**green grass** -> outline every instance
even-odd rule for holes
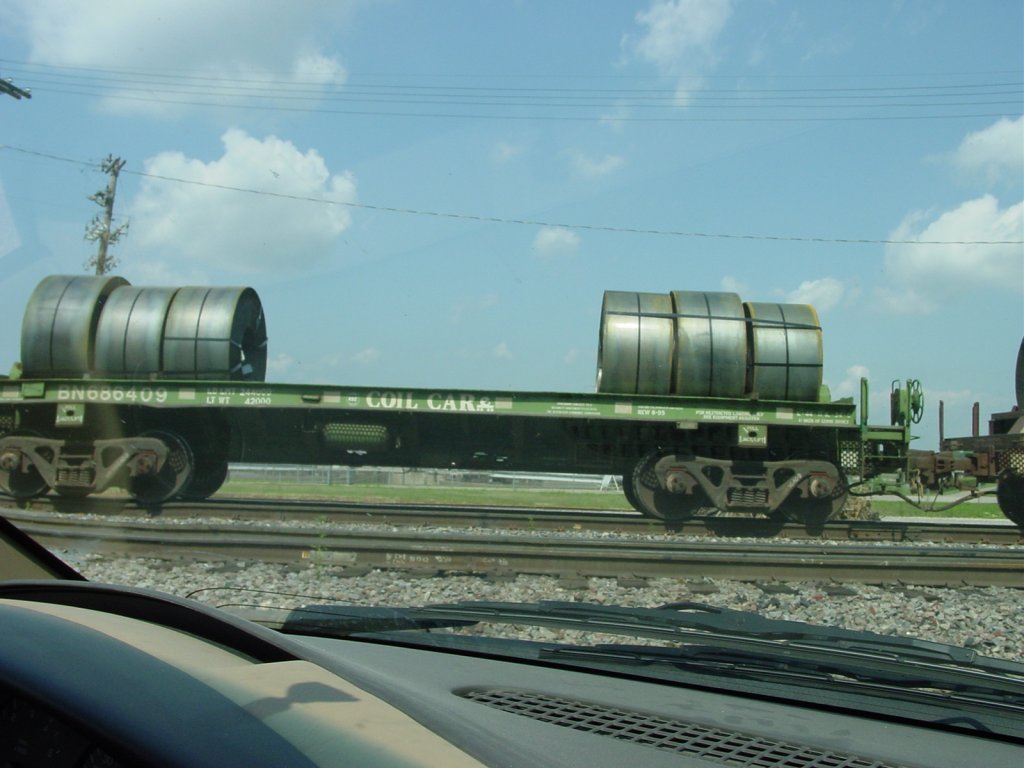
[[[873,500],[871,504],[872,510],[876,511],[883,517],[914,517],[988,519],[1003,519],[1004,516],[996,503],[966,502],[948,510],[942,511],[931,511],[927,509],[919,509],[903,501]],[[926,507],[931,503],[941,506],[948,503],[954,497],[950,496],[921,502]]]
[[[221,490],[219,495],[266,498],[301,498],[326,499],[359,503],[413,503],[464,506],[508,506],[534,508],[605,510],[610,511],[633,511],[621,493],[605,491],[458,487],[375,485],[336,485],[245,481],[228,481]],[[995,503],[968,502],[942,512],[917,509],[904,501],[872,500],[872,509],[884,517],[931,517],[1001,519],[1003,515]],[[955,497],[951,494],[934,500],[937,505],[945,504]]]
[[[473,506],[506,506],[565,509],[632,510],[622,493],[594,491],[546,490],[496,488],[366,485],[334,485],[245,481],[229,481],[220,490],[219,495],[268,498],[310,498],[363,503],[412,503]]]

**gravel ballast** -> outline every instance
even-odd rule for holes
[[[649,607],[686,600],[759,613],[766,617],[800,621],[891,635],[911,636],[971,648],[984,655],[1024,662],[1024,590],[997,588],[882,587],[869,585],[796,582],[760,586],[740,581],[655,579],[634,583],[602,578],[559,579],[537,575],[493,580],[474,576],[414,577],[395,571],[373,571],[354,577],[331,565],[295,566],[246,561],[186,562],[146,558],[111,557],[93,554],[60,553],[90,580],[155,589],[212,604],[291,608],[313,603],[338,602],[365,605],[410,606],[471,600],[526,602],[557,600]],[[542,628],[516,628],[517,636],[543,641],[577,641],[561,632]]]

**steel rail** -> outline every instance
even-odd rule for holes
[[[600,536],[389,529],[385,526],[359,526],[347,529],[331,526],[197,524],[159,520],[112,521],[31,511],[20,511],[6,515],[16,526],[51,547],[155,557],[209,561],[254,560],[339,567],[356,575],[377,567],[423,576],[453,573],[490,575],[527,573],[557,576],[635,578],[724,578],[762,583],[813,580],[858,583],[890,583],[942,586],[996,586],[1024,588],[1024,552],[1014,548],[935,546],[916,546],[886,543],[850,543],[687,541],[667,536]]]
[[[620,532],[642,534],[670,533],[678,535],[792,539],[799,540],[920,542],[1024,545],[1024,531],[1005,520],[947,523],[930,521],[882,520],[841,520],[828,523],[819,531],[808,531],[805,526],[793,523],[782,524],[760,519],[719,516],[699,517],[673,525],[635,513],[506,506],[463,506],[417,503],[370,503],[327,500],[218,497],[200,502],[164,504],[157,512],[148,511],[126,497],[104,496],[81,499],[47,496],[31,501],[31,509],[102,515],[136,515],[147,517],[157,513],[161,518],[199,517],[256,520],[312,520],[342,524],[360,522],[402,526],[454,526],[504,530]],[[0,498],[0,509],[8,500]]]

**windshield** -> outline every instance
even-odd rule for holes
[[[4,515],[90,579],[184,595],[288,631],[414,637],[469,649],[481,635],[541,643],[547,663],[595,661],[554,645],[704,647],[724,640],[572,616],[551,620],[551,603],[647,608],[686,603],[965,648],[976,656],[1023,662],[1024,390],[1024,20],[1020,3],[777,3],[713,0],[562,2],[114,3],[0,1],[0,304],[8,309],[0,346],[0,506]],[[389,610],[445,604],[446,611],[390,618],[337,620],[337,605]],[[814,672],[865,683],[863,665],[838,672],[813,652]],[[898,659],[917,646],[898,645],[871,652]],[[749,637],[729,652],[750,663]],[[661,664],[633,655],[633,670]]]

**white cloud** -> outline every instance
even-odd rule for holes
[[[494,144],[491,151],[491,160],[499,164],[509,162],[522,154],[523,150],[521,146],[515,145],[505,142],[499,141]]]
[[[347,70],[336,58],[328,57],[317,51],[309,51],[298,56],[293,65],[293,75],[296,82],[310,84],[308,83],[338,85],[343,84],[347,78]]]
[[[952,164],[967,176],[981,178],[991,184],[1003,180],[1019,185],[1024,173],[1024,117],[1018,117],[1014,120],[1002,118],[987,128],[967,135],[952,156]]]
[[[897,240],[953,242],[949,245],[921,243],[887,245],[885,260],[890,286],[877,292],[887,309],[909,313],[929,312],[935,310],[943,298],[973,286],[1024,293],[1024,246],[1018,243],[991,245],[973,244],[969,241],[1019,241],[1024,239],[1024,201],[1001,209],[995,196],[985,195],[936,216],[928,212],[914,212],[905,217],[888,239]]]
[[[609,154],[602,157],[593,157],[578,151],[570,151],[568,155],[572,172],[577,176],[586,179],[592,179],[607,175],[621,168],[626,163],[622,156]]]
[[[721,291],[739,294],[742,298],[748,291],[748,285],[732,276],[727,275],[722,278],[720,282]]]
[[[498,359],[512,359],[513,355],[506,341],[501,341],[492,350],[492,356]]]
[[[376,363],[380,358],[380,351],[375,348],[367,348],[356,353],[352,356],[352,360],[359,365],[364,366],[370,366]]]
[[[268,358],[267,363],[267,373],[272,374],[274,379],[280,379],[291,369],[295,366],[296,362],[294,357],[286,353],[279,353]]]
[[[553,226],[546,226],[541,228],[534,239],[533,248],[537,254],[547,257],[553,257],[571,255],[579,249],[580,239],[578,234],[568,228]]]
[[[854,365],[847,368],[843,381],[831,388],[833,397],[859,397],[860,389],[860,382],[861,378],[866,378],[870,381],[871,377],[869,368],[862,365]]]
[[[881,287],[876,290],[876,298],[880,307],[884,310],[899,314],[910,315],[928,314],[935,311],[939,305],[938,300],[927,293],[908,285],[903,285],[899,287]]]
[[[788,294],[787,301],[793,303],[813,305],[818,312],[825,312],[837,305],[843,299],[845,292],[842,282],[832,277],[826,277],[802,282],[798,288]]]
[[[163,0],[107,0],[100,6],[90,0],[64,0],[60,2],[39,2],[35,0],[9,0],[5,7],[9,25],[22,27],[29,42],[29,58],[33,61],[53,65],[174,74],[169,81],[130,84],[127,75],[120,86],[111,85],[117,98],[106,100],[106,106],[119,110],[158,112],[184,108],[179,102],[214,100],[225,103],[245,101],[242,90],[267,92],[257,81],[270,80],[275,88],[294,84],[339,85],[347,76],[341,62],[321,50],[316,37],[326,40],[350,17],[354,2],[333,2],[328,9],[313,3],[254,3],[249,0],[177,0],[172,5]],[[224,79],[225,83],[212,83],[209,78]],[[188,93],[172,93],[183,88]]]
[[[331,175],[322,157],[314,149],[302,153],[290,142],[271,136],[261,140],[234,128],[223,135],[224,154],[209,163],[185,157],[181,152],[164,152],[144,162],[145,174],[189,180],[196,183],[181,183],[143,176],[138,194],[127,209],[132,225],[132,246],[159,257],[190,260],[207,266],[242,272],[296,272],[326,257],[338,236],[350,225],[350,213],[346,206],[315,201],[354,202],[356,195],[354,179],[348,173]],[[222,187],[262,190],[273,194],[249,194]]]
[[[638,56],[654,64],[665,74],[678,74],[698,61],[712,59],[711,47],[732,13],[731,0],[655,0],[648,10],[639,12],[636,16],[637,23],[646,29],[645,33],[635,44],[635,51]]]
[[[681,105],[689,103],[695,91],[703,86],[702,73],[714,65],[718,57],[713,46],[732,13],[732,0],[655,0],[649,8],[636,14],[635,21],[645,32],[637,39],[627,36],[623,41],[623,46],[631,51],[635,56],[652,64],[664,75],[680,76],[680,80],[676,91],[676,102]]]
[[[187,265],[178,260],[161,261],[143,253],[133,253],[130,257],[125,259],[117,271],[129,278],[132,283],[151,286],[211,285],[216,281],[200,265]],[[131,245],[130,239],[126,244]]]
[[[18,233],[16,225],[7,202],[6,194],[2,182],[0,182],[0,258],[20,247],[22,241]]]
[[[622,133],[625,127],[625,122],[630,116],[631,110],[624,105],[620,104],[614,107],[600,116],[599,122],[608,127],[614,133]]]
[[[450,319],[452,323],[459,323],[468,318],[473,318],[490,309],[498,305],[500,300],[498,294],[492,292],[477,296],[471,297],[459,302],[452,307]]]

